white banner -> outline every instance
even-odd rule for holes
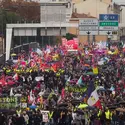
[[[43,122],[47,123],[45,122],[49,122],[49,114],[48,116],[49,112],[50,111],[45,111],[41,110],[42,117],[43,121]]]

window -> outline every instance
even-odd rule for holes
[[[117,35],[119,33],[117,31],[113,31],[112,33],[113,35]]]

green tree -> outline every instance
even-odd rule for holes
[[[77,36],[73,34],[67,33],[66,36],[63,36],[68,40],[72,40],[72,39],[77,37]]]
[[[2,9],[0,9],[0,34],[4,36],[5,36],[6,28],[6,24],[12,23],[16,23],[21,20],[21,17],[15,13],[8,10]]]

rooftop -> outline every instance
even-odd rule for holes
[[[72,19],[79,20],[79,18],[97,18],[92,16],[91,15],[82,13],[83,14],[75,13],[76,12],[72,13],[71,19],[72,21]]]

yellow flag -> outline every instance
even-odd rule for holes
[[[93,72],[94,74],[98,74],[98,68],[97,67],[93,67]]]

